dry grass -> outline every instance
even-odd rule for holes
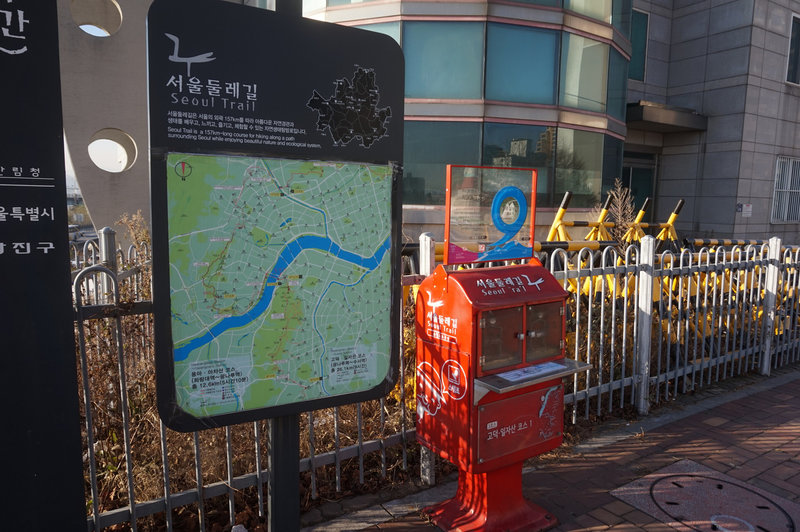
[[[119,316],[109,313],[105,318],[88,320],[76,326],[86,345],[84,369],[79,348],[77,358],[83,420],[87,414],[84,404],[84,370],[86,374],[86,395],[92,420],[93,457],[96,470],[97,500],[93,501],[89,445],[85,421],[83,425],[85,489],[88,515],[92,514],[94,503],[102,513],[129,505],[128,465],[132,478],[135,500],[139,502],[162,498],[165,492],[163,455],[165,448],[170,494],[198,487],[197,469],[199,465],[201,485],[227,481],[229,464],[228,445],[232,448],[230,465],[233,477],[256,472],[255,427],[252,423],[201,431],[196,436],[162,428],[156,404],[152,314]],[[405,343],[407,347],[405,373],[399,380],[410,394],[402,397],[398,387],[383,401],[376,400],[313,412],[314,441],[308,437],[309,414],[300,415],[300,456],[310,456],[312,442],[315,455],[359,443],[358,417],[360,409],[362,441],[382,438],[413,427],[413,380],[414,369],[413,308],[406,315]],[[339,465],[340,484],[337,489],[335,465],[315,470],[316,496],[312,497],[310,473],[301,475],[301,506],[306,510],[323,501],[406,482],[412,474],[417,453],[409,451],[405,458],[413,463],[404,469],[401,448],[388,448],[384,464],[378,452],[364,457],[364,479],[361,483],[358,459],[342,461]],[[127,240],[134,243],[138,264],[123,264],[124,269],[138,267],[140,272],[119,285],[120,309],[135,301],[150,301],[151,271],[145,264],[151,244],[145,220],[138,214],[119,220],[128,230]],[[264,525],[258,514],[257,490],[253,488],[235,492],[237,520],[253,531]],[[205,520],[211,530],[228,522],[227,497],[204,501]],[[192,530],[198,527],[198,507],[191,505],[172,510],[177,530]],[[84,304],[102,303],[101,278],[90,278],[84,286],[82,298]],[[267,423],[263,420],[259,425],[262,440],[260,461],[263,468],[268,465]],[[159,529],[165,524],[165,515],[139,519],[140,529]],[[130,465],[125,450],[123,401],[127,403],[130,449]],[[120,366],[124,374],[125,394],[121,393]],[[162,450],[162,429],[166,443]]]

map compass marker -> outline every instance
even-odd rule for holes
[[[185,181],[188,176],[192,174],[192,166],[188,162],[182,161],[176,164],[174,168],[177,175],[184,181]]]

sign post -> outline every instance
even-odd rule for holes
[[[304,19],[290,9],[291,15],[208,0],[155,0],[148,14],[148,36],[154,298],[158,407],[165,424],[174,430],[187,431],[270,418],[273,444],[270,477],[288,499],[270,499],[270,527],[283,531],[298,526],[298,413],[385,396],[396,381],[399,362],[399,308],[400,168],[403,132],[403,58],[397,42],[381,34]],[[252,59],[254,50],[264,51],[260,59]],[[276,455],[291,447],[292,455]]]
[[[57,9],[55,0],[7,0],[0,5],[0,55],[2,123],[0,130],[0,302],[0,337],[2,341],[2,374],[6,377],[0,395],[5,412],[0,444],[4,474],[15,484],[3,499],[3,527],[12,530],[86,530],[86,521],[81,456],[80,420],[70,284],[65,175],[58,47]],[[47,498],[47,512],[42,512],[42,499]]]

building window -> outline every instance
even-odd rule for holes
[[[485,25],[482,23],[464,22],[404,22],[403,27],[403,47],[406,69],[405,84],[405,96],[409,98],[482,99],[483,75],[484,40]]]
[[[628,61],[618,52],[611,47],[609,59],[609,69],[607,95],[607,113],[613,117],[621,121],[625,120],[626,113],[627,93],[627,75]]]
[[[612,25],[618,29],[624,36],[628,37],[630,29],[630,16],[632,0],[563,0],[564,8],[580,14]]]
[[[562,105],[597,112],[605,112],[607,91],[608,76],[609,46],[585,37],[565,32],[563,36],[561,61],[560,94],[559,103]]]
[[[339,6],[342,5],[346,5],[365,2],[376,1],[374,0],[326,0],[326,5],[329,7]],[[305,6],[305,1],[304,4]]]
[[[629,37],[631,30],[631,22],[632,0],[614,0],[612,11],[612,25],[618,29],[624,36]]]
[[[558,128],[556,156],[555,192],[556,198],[560,199],[567,190],[572,193],[571,207],[592,207],[600,203],[604,168],[604,146],[605,134],[562,128]],[[621,156],[621,145],[619,150]]]
[[[564,9],[568,9],[584,15],[610,24],[612,16],[612,0],[564,0]]]
[[[556,31],[503,24],[489,23],[487,37],[486,82],[486,99],[504,101],[530,103],[555,104],[556,68],[558,53],[558,40]]]
[[[516,1],[529,4],[542,5],[557,7],[561,7],[561,0],[514,0]]]
[[[790,45],[788,57],[787,77],[787,81],[796,84],[800,84],[800,18],[794,16],[792,19]]]
[[[772,212],[772,223],[789,222],[800,222],[800,158],[782,156],[777,158],[775,177],[775,182]]]
[[[491,123],[487,122],[484,126],[483,151],[483,165],[488,166],[524,168],[534,168],[538,171],[537,184],[537,207],[550,207],[555,205],[556,201],[553,196],[553,183],[555,154],[556,128],[551,126],[542,126],[498,123]]]
[[[445,205],[445,181],[447,164],[475,165],[480,164],[481,156],[481,124],[472,122],[455,122],[411,121],[407,120],[404,125],[404,155],[403,204],[422,204]]]
[[[640,81],[644,81],[646,58],[649,14],[637,11],[633,11],[632,16],[631,41],[632,51],[628,74],[629,79]]]
[[[400,22],[389,22],[387,23],[380,23],[356,26],[361,29],[372,31],[386,35],[393,38],[396,42],[400,43]]]

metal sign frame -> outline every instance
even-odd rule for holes
[[[186,431],[295,414],[304,411],[377,398],[388,393],[396,381],[399,363],[400,291],[399,252],[401,209],[400,188],[403,128],[403,58],[397,42],[384,35],[221,2],[205,0],[156,0],[149,10],[148,21],[154,298],[158,405],[163,421],[172,429]],[[183,207],[176,205],[181,179],[210,182],[219,177],[218,188],[232,187],[242,193],[242,173],[209,172],[215,161],[230,165],[246,162],[264,166],[262,206],[272,207],[290,201],[320,210],[320,227],[307,227],[318,239],[284,241],[288,256],[275,256],[275,262],[264,264],[264,288],[301,282],[287,273],[287,265],[303,262],[315,266],[315,256],[351,253],[345,242],[333,242],[332,236],[319,245],[329,222],[323,208],[311,204],[308,188],[293,187],[272,172],[271,165],[307,165],[310,170],[325,175],[325,164],[370,174],[371,169],[380,169],[389,181],[381,185],[387,194],[372,214],[385,223],[389,237],[373,250],[385,277],[373,295],[385,302],[386,311],[381,317],[386,326],[388,368],[365,388],[356,380],[346,392],[309,394],[311,399],[243,408],[238,404],[199,415],[186,407],[177,383],[187,370],[181,363],[183,340],[174,338],[174,289],[169,272],[174,269],[176,233],[169,228],[181,216],[204,216],[202,201]],[[222,388],[245,376],[237,368],[219,370],[198,365],[192,386],[204,380],[213,393],[226,393]],[[319,361],[309,385],[330,377],[334,363]],[[281,309],[250,306],[243,312],[258,312],[259,319],[282,314]],[[367,363],[362,353],[358,361],[336,360],[354,374]],[[218,341],[219,330],[210,325],[206,344]],[[263,60],[250,60],[255,49],[266,51]],[[274,233],[297,221],[286,216]],[[267,355],[279,359],[287,353],[279,349]],[[343,194],[333,186],[320,193]],[[309,347],[320,338],[306,337]],[[304,254],[304,243],[316,250]],[[214,352],[217,361],[228,355]],[[218,323],[227,319],[222,310]],[[369,253],[355,253],[366,259]],[[303,378],[298,372],[291,379]],[[199,193],[197,188],[185,196]]]
[[[534,241],[537,173],[535,169],[462,165],[446,165],[446,187],[444,264],[462,264],[532,258]]]

